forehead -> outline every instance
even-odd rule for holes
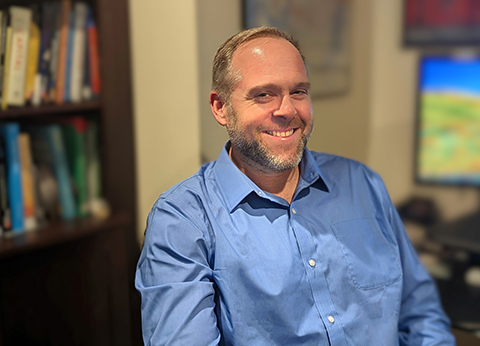
[[[268,74],[273,73],[277,70],[286,69],[291,72],[294,71],[298,73],[306,73],[304,64],[301,56],[297,49],[289,42],[283,38],[275,37],[260,37],[244,43],[239,46],[235,52],[232,59],[232,66],[234,70],[239,72],[243,77],[250,72],[255,73],[259,76],[263,72]]]

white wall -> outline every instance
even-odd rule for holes
[[[215,54],[218,48],[226,39],[242,30],[241,5],[242,0],[197,0],[197,12],[199,59],[199,67],[200,77],[199,81],[200,99],[199,107],[200,111],[201,155],[201,161],[206,162],[216,160],[222,147],[228,138],[225,128],[219,125],[212,116],[209,104],[209,96],[211,88],[212,63]]]
[[[196,25],[196,0],[168,1],[132,0],[130,4],[130,20],[133,68],[133,79],[136,149],[137,188],[138,198],[138,230],[140,238],[144,231],[147,214],[160,193],[198,170],[200,149],[199,120],[198,63]]]
[[[315,128],[308,147],[313,150],[332,153],[354,159],[365,163],[368,157],[368,142],[370,134],[369,117],[370,75],[369,71],[370,67],[371,25],[371,0],[350,1],[351,9],[350,15],[351,51],[350,57],[351,65],[349,88],[345,94],[337,96],[321,98],[312,101],[315,121]]]

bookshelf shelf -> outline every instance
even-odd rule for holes
[[[22,107],[16,108],[12,107],[6,110],[0,111],[0,120],[9,120],[22,118],[37,117],[52,115],[59,115],[63,114],[67,115],[74,114],[83,114],[102,110],[101,109],[101,102],[98,100],[93,100],[80,103],[73,103],[58,105],[50,104],[38,106]]]
[[[55,221],[35,230],[12,235],[4,236],[0,238],[0,260],[6,258],[24,254],[33,251],[65,243],[74,241],[81,238],[93,235],[100,232],[115,228],[128,226],[131,221],[131,215],[127,213],[117,213],[104,220],[97,220],[92,218],[78,219],[67,221]]]
[[[136,234],[136,204],[135,169],[129,31],[128,0],[84,0],[93,10],[98,30],[98,50],[101,87],[99,99],[79,103],[50,104],[33,107],[9,108],[0,111],[0,122],[17,122],[21,124],[56,122],[58,118],[81,116],[94,120],[98,125],[102,196],[109,204],[113,214],[107,219],[100,221],[89,218],[68,221],[53,221],[41,228],[11,237],[0,237],[0,322],[0,346],[13,344],[84,345],[141,345],[140,299],[133,285],[136,263],[141,249]],[[19,6],[42,5],[50,0],[1,0],[0,11],[12,5]]]

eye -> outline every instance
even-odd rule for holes
[[[266,92],[262,92],[255,95],[255,98],[257,102],[262,102],[262,103],[271,101],[274,97],[274,95],[270,93]]]
[[[304,89],[300,89],[298,90],[294,90],[292,93],[292,95],[296,98],[306,98],[304,97],[308,96],[308,91]]]

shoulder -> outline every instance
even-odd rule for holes
[[[337,177],[359,177],[359,175],[377,180],[377,179],[381,179],[378,173],[363,163],[352,159],[333,154],[310,151],[310,152],[322,174],[333,175]]]
[[[213,179],[211,169],[215,162],[211,162],[201,167],[196,173],[184,180],[174,185],[160,195],[155,202],[150,212],[149,218],[154,215],[166,218],[174,214],[181,217],[187,221],[194,223],[198,227],[203,226],[202,220],[205,221],[205,208],[208,203],[209,195],[208,181]]]
[[[352,159],[332,154],[315,152],[311,150],[311,154],[315,161],[321,175],[328,186],[354,187],[370,194],[384,200],[389,200],[388,193],[382,178],[378,173],[363,163]]]

